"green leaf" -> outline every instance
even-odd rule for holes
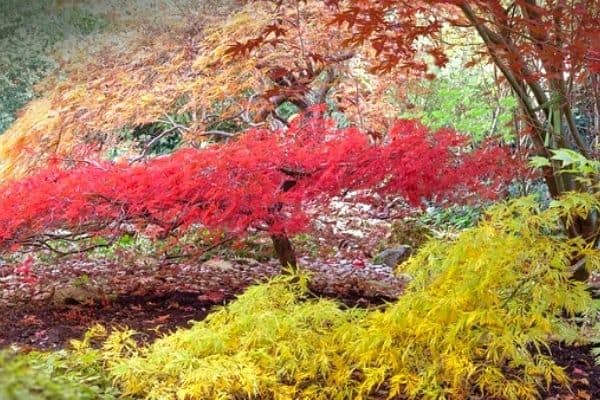
[[[548,158],[539,156],[534,156],[530,158],[529,163],[533,168],[540,168],[547,167],[551,166],[550,160]]]
[[[582,164],[587,163],[588,160],[581,154],[577,152],[570,149],[559,149],[555,150],[551,150],[554,155],[550,159],[560,161],[563,163],[563,166],[566,166],[574,164]]]

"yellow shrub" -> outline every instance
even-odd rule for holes
[[[564,372],[539,351],[551,340],[564,339],[572,331],[561,316],[587,310],[589,298],[583,285],[569,279],[569,257],[587,255],[590,267],[598,266],[598,253],[579,240],[569,240],[557,233],[558,222],[569,213],[585,213],[598,205],[593,198],[576,195],[554,204],[548,210],[540,210],[532,199],[527,198],[498,206],[490,211],[479,226],[465,231],[454,241],[431,241],[401,268],[415,277],[404,296],[384,309],[372,310],[342,310],[335,301],[312,298],[307,290],[305,276],[285,276],[251,288],[234,302],[189,329],[182,329],[146,347],[136,347],[130,338],[130,332],[120,332],[108,338],[104,346],[104,356],[111,375],[126,393],[149,399],[360,399],[390,397],[437,399],[464,399],[476,391],[487,398],[510,399],[534,399],[540,387],[553,381],[568,382]]]

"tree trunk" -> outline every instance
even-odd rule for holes
[[[570,102],[569,91],[562,68],[548,63],[543,60],[539,60],[546,71],[553,73],[553,77],[546,82],[538,79],[527,79],[535,76],[532,72],[536,68],[530,68],[514,40],[505,27],[507,22],[511,17],[505,9],[499,21],[490,21],[478,16],[476,10],[467,2],[461,2],[459,6],[468,20],[477,31],[487,48],[492,60],[506,79],[519,101],[520,108],[526,122],[531,128],[531,138],[536,155],[550,158],[552,150],[560,148],[570,148],[589,158],[593,153],[578,131],[573,114],[573,106]],[[551,197],[555,199],[570,191],[588,192],[595,189],[583,186],[571,175],[563,172],[561,162],[553,161],[551,165],[542,169],[543,176]],[[587,218],[573,217],[573,223],[565,228],[569,238],[580,237],[594,247],[598,248],[600,222],[598,212],[592,212]],[[586,267],[584,259],[576,259],[571,261],[573,266],[573,279],[583,281],[589,279],[589,272]],[[541,51],[543,46],[548,45],[548,35],[544,32],[530,32],[534,43]],[[526,18],[539,21],[539,16],[525,6],[533,2],[523,2],[521,8]],[[515,69],[511,64],[510,59],[518,61],[519,68]],[[561,42],[552,44],[560,49]]]
[[[570,237],[581,237],[589,244],[596,248],[598,247],[598,238],[599,222],[597,213],[593,212],[586,218],[575,217],[572,225],[568,232]],[[573,279],[579,281],[586,282],[590,277],[589,267],[587,268],[584,258],[573,263]]]
[[[288,237],[284,234],[272,234],[271,237],[276,254],[280,263],[283,268],[290,267],[295,271],[297,269],[296,256],[295,251],[291,242]]]

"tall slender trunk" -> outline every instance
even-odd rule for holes
[[[554,78],[550,79],[546,88],[541,81],[535,80],[526,60],[505,27],[504,21],[510,19],[507,10],[495,26],[500,27],[495,30],[488,25],[488,21],[478,16],[476,10],[467,2],[463,2],[458,5],[484,42],[494,63],[503,74],[518,99],[525,121],[531,127],[533,148],[537,154],[548,158],[552,155],[551,150],[566,147],[572,147],[588,158],[591,154],[589,146],[579,134],[572,111],[571,99],[567,95],[567,87],[562,69],[548,64],[541,60],[546,71],[553,73]],[[552,198],[558,198],[568,191],[586,192],[591,189],[580,184],[573,175],[563,173],[561,162],[553,161],[550,166],[543,168],[543,177]],[[580,237],[594,247],[598,247],[600,223],[598,213],[594,212],[585,218],[574,216],[572,224],[565,227],[569,237]],[[590,277],[584,259],[574,259],[573,264],[573,279],[584,281]],[[538,47],[549,41],[545,32],[530,32]],[[540,19],[535,11],[522,5],[522,12],[528,18],[534,20]],[[521,68],[516,71],[502,54],[508,53],[510,58],[517,60]],[[559,49],[563,43],[557,42],[552,44]],[[561,30],[560,21],[556,21],[556,29]],[[531,0],[526,4],[535,5],[535,1]]]

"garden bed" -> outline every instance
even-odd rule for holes
[[[202,320],[214,306],[223,304],[253,283],[263,281],[281,272],[279,266],[271,262],[261,263],[248,259],[242,259],[231,262],[215,258],[201,265],[179,264],[130,268],[117,263],[89,263],[71,260],[56,268],[41,265],[33,267],[38,284],[27,285],[6,265],[0,274],[0,341],[0,348],[15,345],[44,349],[64,348],[71,339],[80,338],[89,327],[97,323],[110,327],[129,327],[141,333],[139,338],[146,341],[179,327],[186,327],[189,320]],[[339,299],[347,305],[365,307],[394,299],[402,291],[403,281],[395,277],[389,267],[367,263],[364,268],[355,268],[349,263],[339,262],[332,264],[304,260],[308,268],[314,275],[311,288],[316,295]]]

